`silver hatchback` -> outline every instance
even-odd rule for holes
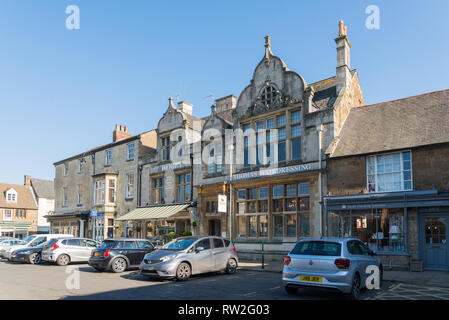
[[[191,275],[209,272],[225,271],[230,274],[235,273],[238,265],[238,259],[233,246],[229,240],[213,236],[189,236],[175,239],[153,252],[146,255],[140,265],[141,274],[145,276],[163,278],[176,278],[179,280],[187,280]]]
[[[67,265],[72,262],[87,262],[92,252],[99,244],[99,243],[91,239],[83,238],[67,238],[65,239],[53,239],[46,243],[42,251],[41,255],[42,261],[54,262],[58,265],[63,266]]]
[[[354,299],[358,298],[361,288],[365,287],[368,276],[373,272],[367,267],[372,266],[379,268],[379,284],[381,284],[383,274],[381,261],[365,244],[358,239],[354,238],[322,238],[318,239],[305,239],[298,242],[288,255],[284,259],[284,265],[282,277],[283,283],[288,294],[296,294],[298,287],[317,287],[336,290],[347,294]]]

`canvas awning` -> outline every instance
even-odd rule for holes
[[[176,214],[181,211],[190,206],[190,204],[182,204],[178,205],[168,205],[151,207],[143,208],[139,208],[135,209],[128,213],[116,219],[116,221],[139,220],[162,219],[166,219]]]

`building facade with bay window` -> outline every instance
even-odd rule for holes
[[[444,90],[358,108],[351,110],[340,135],[327,151],[328,157],[327,187],[329,194],[324,200],[326,215],[326,236],[351,236],[359,238],[382,258],[385,266],[408,268],[411,262],[415,260],[429,270],[449,270],[449,245],[447,241],[449,216],[449,90]]]

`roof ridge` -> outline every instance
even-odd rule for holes
[[[394,99],[372,104],[355,107],[350,110],[362,109],[379,105],[393,102],[411,99],[413,98],[420,97],[427,95],[445,92],[446,90],[449,94],[449,87],[448,89],[444,89],[435,91],[431,91],[420,94],[415,95],[411,96]]]

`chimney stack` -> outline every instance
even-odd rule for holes
[[[187,114],[192,115],[193,107],[193,105],[188,103],[184,101],[180,101],[182,102],[178,102],[178,110]]]
[[[24,178],[24,185],[27,186],[31,186],[31,176],[25,175]]]
[[[349,40],[347,36],[347,28],[342,20],[339,21],[339,34],[335,41],[337,45],[337,59],[336,78],[336,82],[337,96],[342,89],[350,84],[352,79],[352,76],[350,68],[350,51],[351,45]]]
[[[129,127],[116,124],[115,130],[113,132],[113,142],[115,142],[126,138],[133,137],[131,136],[133,135],[128,133],[128,128]]]

